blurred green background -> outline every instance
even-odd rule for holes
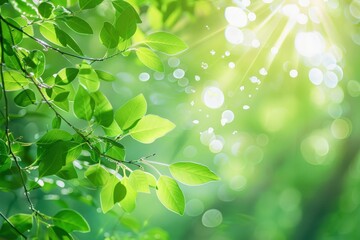
[[[142,92],[149,103],[149,113],[158,114],[173,121],[177,126],[170,134],[150,145],[142,145],[130,139],[124,139],[128,159],[136,159],[156,153],[150,160],[168,163],[179,161],[193,161],[207,165],[221,177],[221,181],[197,187],[182,186],[187,201],[185,216],[179,216],[166,210],[158,201],[155,194],[139,196],[134,214],[126,214],[119,208],[106,216],[99,212],[98,192],[77,188],[77,182],[68,182],[60,189],[49,187],[50,196],[40,192],[33,192],[32,197],[41,211],[51,213],[64,206],[77,209],[87,218],[93,231],[87,234],[77,234],[78,239],[102,239],[107,236],[114,239],[139,239],[144,232],[153,232],[151,239],[207,239],[216,240],[239,239],[360,239],[360,187],[360,128],[360,84],[359,80],[360,36],[360,1],[320,0],[308,1],[304,0],[222,1],[174,1],[176,6],[165,23],[159,18],[163,13],[158,1],[139,1],[143,23],[140,27],[144,33],[165,30],[180,36],[191,47],[179,56],[162,56],[166,73],[152,72],[136,61],[135,56],[119,57],[100,63],[95,63],[94,67],[111,72],[119,78],[116,82],[102,82],[102,90],[116,108],[131,98]],[[27,120],[12,121],[12,129],[28,141],[33,141],[51,127],[52,116],[43,105],[41,109],[43,117],[30,111]],[[82,13],[96,31],[100,30],[104,18],[110,14],[105,1],[97,11]],[[69,66],[80,62],[67,58],[60,59],[58,54],[48,51],[48,73],[59,70],[60,62]],[[15,212],[24,208],[22,199],[13,200],[11,195],[1,193],[2,210],[12,204],[11,211]],[[88,56],[101,56],[105,51],[95,37],[90,43],[81,46]],[[76,126],[83,124],[80,120],[72,119]],[[169,5],[172,1],[162,1]]]

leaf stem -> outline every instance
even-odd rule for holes
[[[9,220],[1,211],[0,213],[1,217],[10,225],[12,229],[13,229],[21,236],[25,239],[27,239],[27,237],[16,228]]]
[[[31,211],[36,212],[37,212],[30,198],[28,189],[27,189],[21,166],[20,167],[19,161],[17,157],[12,150],[12,142],[10,138],[9,117],[9,113],[8,98],[7,98],[5,82],[3,72],[3,65],[5,64],[4,59],[4,46],[3,31],[1,21],[0,22],[0,31],[1,35],[0,37],[1,53],[0,74],[1,82],[2,86],[2,90],[4,98],[5,118],[5,133],[7,141],[9,148],[9,152],[15,163],[19,173],[25,194],[27,200],[30,206]]]
[[[167,167],[171,166],[168,164],[159,162],[147,160],[144,160],[148,163],[154,164]]]
[[[156,168],[152,165],[146,160],[143,159],[142,162],[144,164],[151,168],[160,176],[162,176],[161,172]]]

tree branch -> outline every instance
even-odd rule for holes
[[[10,222],[8,218],[4,215],[2,214],[4,213],[0,212],[1,217],[10,225],[12,229],[13,229],[21,236],[25,239],[27,239],[27,237],[22,233]]]
[[[104,61],[108,59],[110,59],[116,56],[121,54],[124,51],[119,51],[107,57],[99,58],[88,57],[74,54],[63,51],[58,48],[54,47],[48,43],[29,34],[24,31],[20,28],[16,26],[9,22],[0,15],[0,19],[6,23],[9,26],[20,32],[36,42],[37,43],[41,45],[42,47],[50,49],[61,54],[62,55],[68,56],[79,59],[86,60],[93,62],[99,62]]]
[[[8,98],[7,98],[5,82],[3,74],[4,56],[4,46],[3,31],[2,26],[0,21],[0,29],[1,37],[0,35],[1,54],[0,75],[4,99],[5,117],[5,133],[7,141],[9,148],[9,152],[14,161],[19,172],[19,173],[25,194],[25,195],[30,206],[30,208],[33,212],[37,212],[30,198],[28,189],[27,189],[25,180],[23,174],[22,169],[20,165],[17,157],[12,150],[11,146],[12,142],[10,138],[9,119],[9,113]]]

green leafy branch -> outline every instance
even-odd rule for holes
[[[1,159],[0,176],[7,174],[13,176],[11,162],[15,162],[21,184],[6,188],[7,191],[22,187],[33,214],[18,213],[7,218],[2,214],[5,222],[0,230],[0,236],[15,238],[19,235],[25,238],[24,232],[32,229],[35,216],[37,232],[45,228],[45,236],[55,239],[72,239],[71,233],[75,231],[86,232],[91,230],[85,219],[74,210],[62,210],[53,216],[48,216],[36,210],[28,192],[41,187],[38,183],[41,178],[48,176],[57,176],[66,180],[77,179],[80,171],[86,181],[85,186],[89,185],[100,190],[100,205],[103,213],[110,211],[115,205],[119,205],[126,212],[132,212],[136,206],[137,193],[150,193],[151,188],[155,189],[158,199],[168,209],[182,215],[185,207],[185,199],[177,181],[190,185],[197,185],[219,179],[216,175],[205,166],[194,163],[176,163],[169,165],[148,160],[146,156],[136,160],[126,160],[125,147],[119,142],[128,135],[142,144],[149,144],[173,130],[175,126],[170,120],[151,114],[147,114],[147,103],[145,97],[141,94],[129,100],[118,109],[113,109],[111,102],[100,90],[100,80],[115,81],[115,77],[108,73],[93,67],[92,62],[103,61],[124,53],[134,51],[139,60],[146,66],[156,71],[165,70],[157,51],[169,55],[178,54],[187,49],[187,45],[175,35],[164,32],[157,32],[147,35],[144,40],[130,46],[132,37],[138,29],[137,25],[142,21],[133,6],[125,1],[117,0],[111,2],[116,12],[115,22],[105,22],[99,34],[100,42],[110,51],[116,51],[112,55],[102,58],[86,57],[76,41],[60,27],[57,21],[61,21],[72,30],[81,34],[93,34],[92,28],[86,21],[72,14],[63,6],[56,6],[50,2],[42,2],[37,5],[27,1],[10,1],[14,9],[21,13],[24,18],[31,19],[31,24],[24,24],[0,15],[1,51],[1,84],[5,110],[4,140],[0,139],[0,156],[5,156],[5,160]],[[26,166],[22,167],[20,153],[15,151],[15,147],[26,148],[12,136],[10,128],[9,101],[10,92],[18,92],[13,101],[17,106],[24,108],[45,103],[55,116],[52,122],[52,127],[34,143],[27,144],[36,148],[36,159]],[[50,49],[63,55],[83,60],[83,62],[73,67],[66,67],[47,78],[43,77],[46,66],[46,55],[40,50],[29,50],[20,46],[24,35],[46,49]],[[87,122],[89,127],[81,129],[77,127],[60,112],[70,112],[77,118]],[[79,0],[80,10],[90,9],[99,5],[102,1]],[[163,175],[154,165],[168,166],[172,177]],[[27,171],[37,173],[39,179],[34,182],[29,181]],[[37,25],[40,33],[46,41],[34,36],[33,25]],[[85,170],[75,170],[74,161],[79,161]],[[61,129],[62,122],[72,129],[73,134]],[[148,166],[158,174],[158,178],[143,169]],[[105,133],[101,136],[94,134],[96,128],[101,128]],[[51,44],[75,51],[76,55],[60,49]],[[71,110],[69,102],[74,102]]]

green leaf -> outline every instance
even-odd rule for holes
[[[128,178],[126,177],[124,177],[121,182],[125,187],[126,189],[126,194],[124,198],[120,201],[120,205],[124,211],[128,212],[132,212],[135,209],[136,205],[136,199],[137,193],[130,183]]]
[[[185,207],[185,201],[184,196],[176,181],[173,179],[169,177],[165,176],[161,176],[158,180],[157,185],[157,196],[161,203],[168,209],[172,211],[181,215],[183,215]]]
[[[135,34],[137,27],[138,19],[141,22],[140,18],[135,10],[131,5],[124,1],[113,2],[114,7],[115,6],[119,6],[119,4],[122,4],[122,8],[120,12],[117,7],[119,14],[117,18],[115,23],[115,27],[118,32],[119,36],[124,40],[128,39]]]
[[[109,127],[112,123],[114,119],[113,114],[113,109],[111,104],[105,95],[104,95],[99,91],[98,91],[94,93],[91,93],[91,97],[93,98],[95,102],[94,115],[96,119],[99,124],[105,127]]]
[[[73,240],[73,237],[68,233],[64,230],[63,229],[56,226],[51,226],[53,227],[48,228],[48,232],[50,239],[54,239],[69,240]]]
[[[88,93],[80,84],[74,100],[74,112],[76,116],[80,119],[83,119],[89,121],[92,117],[94,112],[95,102],[91,97],[89,93]]]
[[[77,173],[72,162],[70,162],[61,168],[61,169],[56,175],[61,178],[67,180],[79,178],[78,177]],[[68,155],[67,156],[68,158]]]
[[[38,10],[40,14],[43,18],[49,18],[51,16],[52,12],[54,9],[54,5],[52,3],[48,2],[43,2],[38,6]]]
[[[144,94],[140,94],[135,97],[131,99],[118,109],[115,114],[115,119],[116,121],[119,125],[121,129],[126,130],[133,126],[134,123],[144,116],[147,110],[147,104],[146,100],[143,95]]]
[[[39,173],[39,177],[42,177],[55,174],[60,171],[62,167],[66,164],[66,158],[68,150],[70,149],[69,142],[61,141],[57,141],[57,142],[39,147],[38,148]]]
[[[36,101],[35,93],[30,89],[26,89],[21,92],[14,98],[14,102],[19,106],[22,107],[26,107],[30,105],[35,103]]]
[[[177,54],[187,49],[188,47],[185,42],[184,43],[181,39],[174,35],[166,32],[157,32],[151,34],[147,36],[144,43],[153,49],[167,54],[172,55]]]
[[[65,18],[64,20],[66,25],[70,28],[76,32],[84,34],[93,34],[93,31],[91,27],[87,22],[82,19],[78,17],[72,16]]]
[[[8,218],[9,221],[16,227],[19,232],[23,233],[31,229],[33,220],[31,214],[16,214]],[[0,231],[0,235],[1,237],[5,237],[7,239],[16,239],[19,237],[19,233],[16,232],[11,226],[8,222],[4,221]]]
[[[36,6],[32,3],[28,1],[17,1],[11,0],[12,6],[19,12],[23,15],[30,17],[37,17],[37,11]]]
[[[9,150],[5,141],[1,139],[0,140],[0,154],[7,155],[9,152]]]
[[[30,68],[29,71],[33,73],[35,77],[39,77],[44,73],[45,69],[45,56],[43,52],[38,50],[34,50],[30,52],[30,54],[26,57],[24,59],[25,64],[26,62],[26,66]]]
[[[98,164],[90,166],[87,169],[84,174],[87,179],[95,186],[100,187],[105,185],[109,179],[110,178],[110,174],[109,173],[105,168]]]
[[[90,228],[86,220],[77,212],[73,210],[67,209],[68,210],[63,210],[59,212],[52,218],[55,226],[59,227],[63,229],[67,232],[79,231],[82,232],[89,232]]]
[[[100,193],[100,202],[103,213],[105,213],[112,209],[115,203],[120,202],[125,197],[126,193],[127,192],[125,187],[121,184],[119,180],[116,176],[112,175],[108,180],[106,184],[103,187]]]
[[[66,85],[70,83],[75,79],[79,72],[79,69],[73,68],[62,68],[57,74],[55,78],[55,83],[59,85]]]
[[[119,143],[114,140],[107,138],[102,138],[103,140],[107,142],[107,148],[106,155],[111,157],[116,160],[121,161],[125,159],[125,149],[123,145]]]
[[[66,158],[66,164],[68,164],[72,162],[78,158],[81,154],[83,148],[82,144],[76,143],[73,144],[72,143],[68,151]],[[78,136],[77,134],[74,136]]]
[[[53,120],[52,121],[52,128],[55,129],[59,129],[61,125],[61,118],[59,116],[55,116]]]
[[[177,163],[171,164],[169,168],[172,175],[175,179],[182,183],[193,186],[202,184],[206,183],[210,181],[214,181],[219,180],[219,177],[213,172],[208,168],[206,166],[191,162],[179,162]]]
[[[2,27],[3,31],[3,35],[6,40],[10,43],[16,45],[20,43],[22,41],[23,37],[23,33],[17,30],[12,27],[7,25],[4,23]],[[18,28],[21,28],[19,24],[13,19],[11,18],[7,18],[6,21],[7,21],[13,25]]]
[[[132,172],[129,177],[129,180],[131,184],[137,192],[150,193],[150,189],[149,186],[155,187],[156,185],[156,180],[154,176],[149,173],[145,172],[141,170],[136,170]]]
[[[42,36],[49,41],[59,46],[66,46],[66,42],[63,41],[66,39],[60,39],[59,32],[60,29],[55,25],[49,22],[44,22],[39,26],[39,30]]]
[[[71,92],[67,91],[63,91],[65,92],[61,92],[57,94],[54,98],[54,101],[58,102],[62,102],[68,99],[69,93]]]
[[[153,70],[160,72],[164,72],[164,67],[159,56],[151,50],[147,48],[141,47],[137,49],[136,50],[136,54],[138,58],[144,65]]]
[[[63,130],[57,129],[53,129],[49,131],[42,137],[37,141],[37,145],[43,145],[52,144],[58,141],[69,141],[73,139],[73,136],[69,133]]]
[[[103,2],[103,0],[79,0],[79,5],[81,9],[90,9],[95,7]]]
[[[115,120],[107,127],[102,127],[104,131],[106,136],[110,137],[114,137],[118,136],[123,133],[123,132]]]
[[[154,142],[157,138],[159,138],[163,136],[172,130],[175,126],[173,123],[166,119],[160,117],[156,115],[147,115],[142,118],[139,121],[134,128],[132,128],[129,132],[132,137],[136,140],[142,143],[146,143],[146,144]]]
[[[60,34],[58,35],[67,41],[66,42],[66,46],[67,46],[74,51],[80,55],[83,55],[83,53],[77,42],[69,35],[65,33],[65,32],[61,30]]]
[[[105,81],[112,82],[110,81],[115,81],[116,79],[116,77],[111,74],[104,71],[99,70],[95,70],[95,71],[100,79]]]
[[[23,76],[23,75],[16,71],[10,70],[8,71],[4,71],[3,74],[4,79],[5,83],[5,90],[8,91],[14,91],[23,89],[27,86],[29,85],[29,80]]]
[[[59,46],[67,47],[65,46],[67,46],[73,50],[77,53],[81,55],[83,55],[83,54],[80,48],[74,39],[69,35],[65,32],[60,29],[59,27],[54,24],[48,22],[44,22],[43,24],[42,22],[39,28],[41,34],[49,41]]]
[[[79,77],[79,81],[82,86],[89,92],[96,92],[100,87],[100,82],[97,74],[94,69],[90,65],[86,63],[82,63],[80,67]]]
[[[0,191],[12,191],[15,189],[17,189],[23,187],[22,182],[22,177],[19,173],[18,168],[15,166],[11,166],[13,167],[6,169],[2,169],[4,170],[0,171]],[[27,175],[23,175],[23,176],[25,179],[26,180]],[[11,146],[14,148],[15,145]]]
[[[4,154],[0,154],[0,173],[6,171],[10,169],[12,165],[12,161],[6,153],[6,155]],[[1,190],[1,186],[0,187]],[[1,182],[0,184],[1,185]]]
[[[111,23],[107,22],[106,21],[103,25],[103,26],[100,33],[100,39],[103,45],[107,48],[116,48],[119,42],[119,37],[115,28]]]
[[[138,14],[134,8],[131,4],[125,1],[121,0],[116,0],[112,2],[112,3],[117,12],[122,13],[125,11],[132,11],[134,16],[135,16],[137,24],[142,22]]]

